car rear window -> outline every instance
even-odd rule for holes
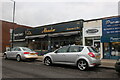
[[[98,53],[98,51],[93,47],[87,47],[90,53],[91,52]]]
[[[31,49],[27,48],[22,48],[24,52],[25,51],[33,51]]]

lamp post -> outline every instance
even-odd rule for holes
[[[13,45],[14,35],[14,26],[15,14],[15,1],[14,0],[10,0],[14,3],[13,8],[13,20],[12,31],[12,35],[11,39],[12,37],[11,42],[11,46],[13,49]]]

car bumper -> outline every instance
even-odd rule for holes
[[[22,57],[24,58],[22,59],[37,59],[39,57],[37,56],[32,56],[26,55]]]
[[[92,67],[101,65],[101,60],[99,59],[94,59],[90,62],[89,67]]]

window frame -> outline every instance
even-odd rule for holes
[[[69,50],[70,46],[66,46],[66,47],[59,48],[59,49],[54,52],[56,53],[67,53]],[[63,48],[67,48],[67,51],[65,52],[57,52],[61,49],[65,49]]]

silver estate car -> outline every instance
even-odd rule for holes
[[[5,60],[6,59],[15,59],[19,62],[22,60],[27,60],[28,59],[33,61],[38,58],[38,53],[34,51],[31,50],[31,49],[24,47],[15,47],[11,49],[11,51],[4,52],[3,56]]]
[[[48,66],[54,63],[55,64],[63,64],[74,65],[78,67],[79,69],[83,71],[83,70],[87,70],[90,66],[91,67],[97,66],[101,64],[100,55],[101,54],[97,52],[96,49],[95,49],[92,47],[88,46],[72,45],[70,46],[65,46],[56,50],[53,52],[52,52],[45,54],[43,60],[44,58],[44,64]]]

